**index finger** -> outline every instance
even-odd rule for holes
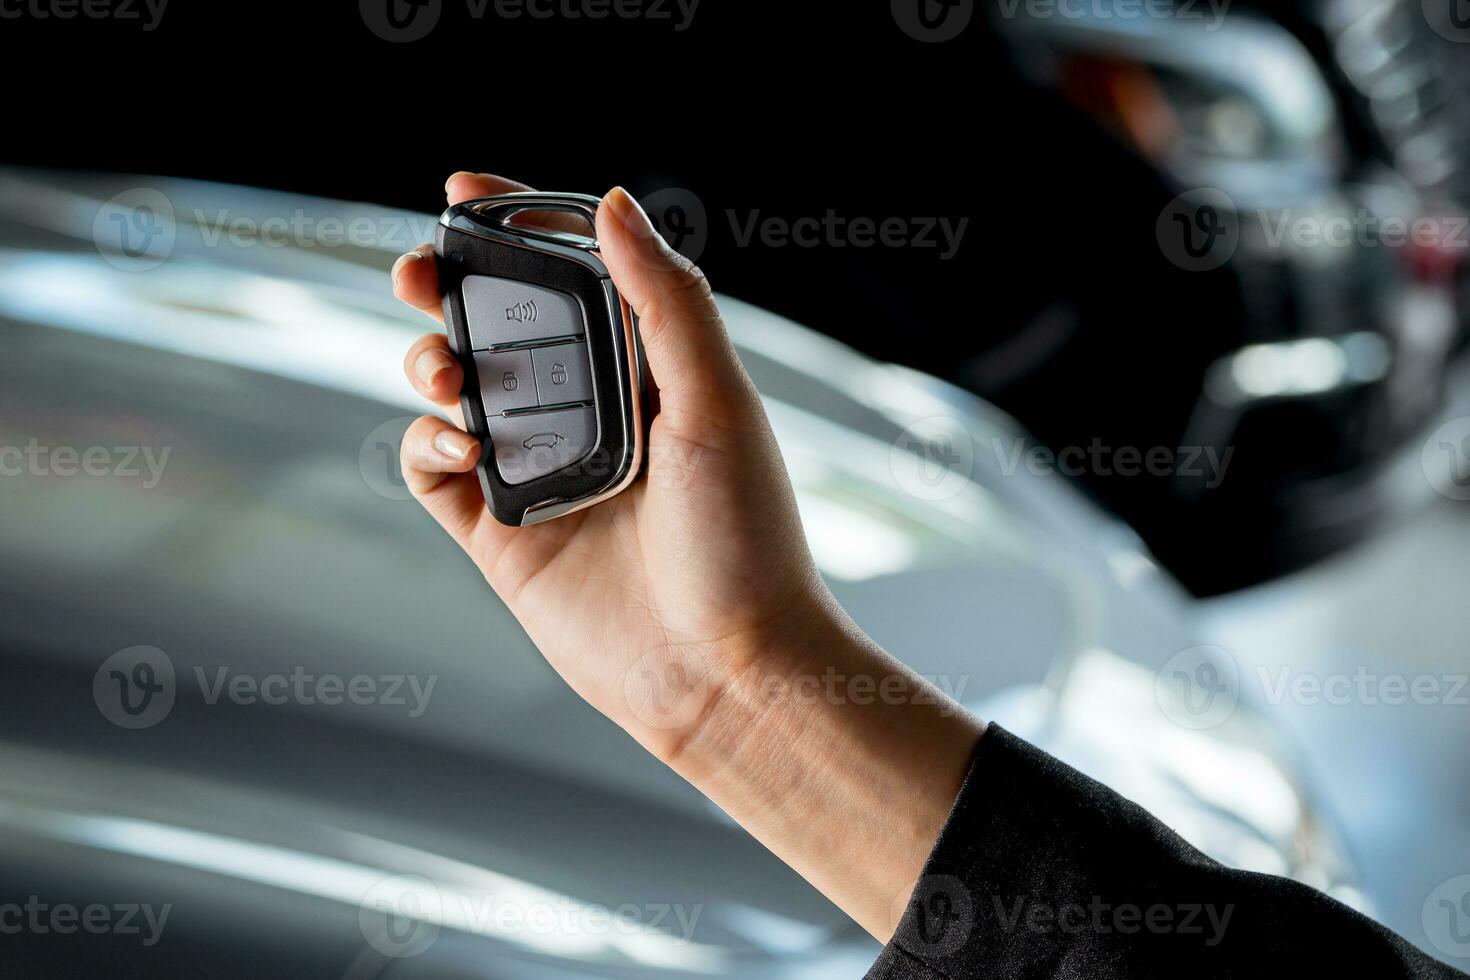
[[[446,182],[445,189],[448,204],[453,205],[468,200],[513,192],[521,192],[533,190],[530,186],[493,174],[460,171],[451,175]]]
[[[448,203],[454,205],[464,201],[506,193],[530,191],[535,189],[522,183],[491,174],[478,174],[461,171],[452,175],[446,183],[446,192]],[[587,221],[572,214],[549,210],[541,211],[533,209],[508,219],[510,224],[551,229],[592,237],[593,231]]]

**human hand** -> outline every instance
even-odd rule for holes
[[[552,666],[582,696],[698,788],[880,940],[890,937],[957,793],[983,725],[879,648],[850,621],[817,574],[800,525],[793,492],[758,394],[735,354],[704,276],[660,239],[635,201],[615,188],[597,212],[596,236],[615,285],[636,313],[659,406],[649,435],[647,476],[611,500],[541,525],[504,527],[488,512],[474,468],[483,447],[463,429],[457,404],[465,376],[441,332],[430,333],[412,346],[403,362],[409,381],[454,420],[426,415],[409,428],[402,445],[403,470],[412,493],[470,556]],[[394,293],[405,302],[443,320],[434,248],[427,245],[399,259],[393,270]],[[501,178],[459,172],[445,185],[450,204],[528,187]],[[819,678],[836,674],[900,696],[874,702],[821,696]]]
[[[721,694],[730,676],[749,667],[752,658],[816,624],[831,604],[805,544],[791,487],[759,398],[735,354],[704,276],[657,235],[640,207],[621,189],[613,189],[598,212],[596,230],[601,253],[619,290],[636,312],[660,406],[648,437],[649,472],[628,491],[596,507],[525,529],[502,526],[488,513],[474,469],[482,448],[461,426],[429,415],[416,421],[403,440],[402,464],[411,491],[471,557],[553,667],[583,697],[666,762],[674,758]],[[437,331],[415,343],[404,361],[409,380],[422,394],[451,410],[457,407],[464,372]],[[418,309],[443,318],[433,247],[426,245],[394,265],[394,293]],[[455,174],[446,187],[450,204],[525,187],[490,175]]]

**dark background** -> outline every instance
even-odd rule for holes
[[[1155,221],[1183,187],[1073,100],[1026,83],[980,2],[957,39],[927,44],[904,31],[891,4],[759,4],[703,0],[685,31],[672,20],[471,17],[466,0],[445,0],[438,24],[424,40],[392,44],[370,30],[358,3],[247,5],[171,0],[153,32],[135,20],[0,20],[9,103],[5,162],[40,167],[186,176],[439,212],[444,179],[457,169],[498,172],[544,189],[600,193],[619,183],[641,198],[688,191],[703,205],[708,242],[697,258],[717,289],[772,309],[866,351],[961,384],[1009,412],[1049,446],[1180,447],[1210,364],[1247,344],[1322,331],[1287,304],[1266,327],[1236,262],[1206,273],[1182,270],[1162,253]],[[1373,508],[1353,500],[1319,521],[1280,488],[1348,473],[1365,482],[1363,459],[1383,457],[1387,440],[1359,417],[1380,414],[1374,405],[1285,410],[1235,438],[1231,483],[1213,509],[1181,501],[1167,481],[1087,479],[1085,489],[1135,525],[1185,585],[1203,594],[1231,590],[1310,562],[1352,540]],[[845,219],[967,219],[958,254],[945,261],[937,248],[740,246],[731,225],[760,217],[820,218],[830,211]],[[1234,2],[1229,17],[1273,16],[1321,59],[1330,47],[1298,3],[1266,8]],[[1345,105],[1343,126],[1357,156],[1378,152]]]
[[[4,69],[15,104],[6,156],[16,163],[207,178],[438,212],[445,176],[459,169],[494,171],[543,188],[600,193],[618,182],[643,195],[668,186],[694,190],[707,209],[711,239],[700,260],[719,289],[765,303],[868,348],[910,348],[916,326],[935,339],[963,333],[967,347],[1030,315],[1056,291],[1105,274],[1109,237],[1151,234],[1164,189],[1138,205],[1140,167],[1084,118],[1019,82],[979,13],[962,37],[934,45],[913,40],[898,27],[887,4],[763,5],[704,0],[685,32],[662,20],[472,19],[463,0],[448,0],[436,29],[420,42],[389,44],[368,31],[355,2],[273,8],[172,0],[154,32],[124,21],[6,21],[3,34],[18,54]],[[822,216],[829,209],[847,217],[969,217],[960,255],[942,262],[935,249],[737,249],[726,215]],[[959,350],[926,349],[914,355],[937,367],[954,362]],[[1119,310],[1132,333],[1136,311]]]

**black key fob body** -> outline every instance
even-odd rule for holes
[[[633,484],[643,466],[647,431],[646,371],[635,319],[612,282],[591,235],[599,199],[585,195],[526,192],[466,201],[443,212],[435,237],[444,315],[450,346],[463,366],[465,381],[461,399],[466,428],[484,447],[477,469],[487,505],[496,520],[508,525],[528,525],[559,517],[607,499]],[[556,228],[588,222],[588,236]],[[527,222],[551,215],[545,226]]]

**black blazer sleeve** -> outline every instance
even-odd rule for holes
[[[866,978],[870,980],[960,980],[964,978],[1058,978],[1064,980],[1136,980],[1140,978],[1279,977],[1463,978],[1467,976],[1428,957],[1380,925],[1305,885],[1279,877],[1229,869],[1204,856],[1141,808],[993,724],[980,741],[965,784],[894,937]]]

